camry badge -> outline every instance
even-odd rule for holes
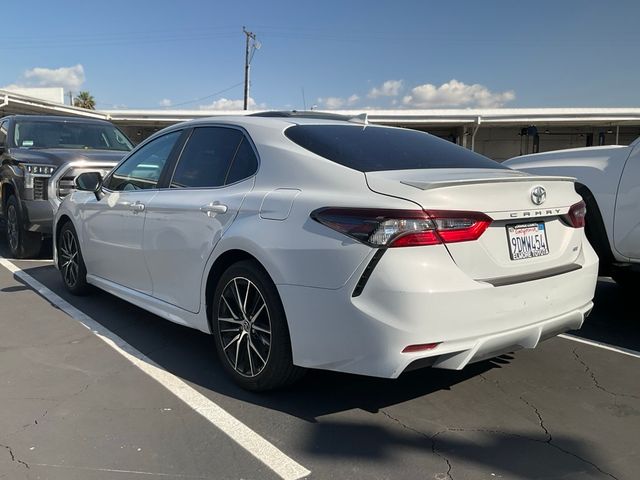
[[[535,186],[531,191],[531,198],[532,202],[536,205],[541,205],[546,199],[546,190],[541,186]]]

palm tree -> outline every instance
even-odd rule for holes
[[[81,91],[74,99],[74,106],[77,107],[94,110],[95,108],[95,100],[93,96],[87,91]]]

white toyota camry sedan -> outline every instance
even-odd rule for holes
[[[599,260],[584,235],[585,208],[571,178],[536,176],[508,169],[487,158],[429,134],[413,130],[367,125],[365,121],[311,113],[269,113],[258,116],[212,118],[178,124],[155,134],[130,153],[103,179],[96,173],[84,173],[76,179],[77,190],[66,198],[55,217],[55,259],[66,288],[76,294],[86,293],[89,283],[169,320],[212,334],[224,369],[244,388],[263,391],[293,382],[307,367],[393,378],[407,370],[427,366],[454,369],[516,349],[535,347],[540,341],[564,331],[579,328],[592,307]]]

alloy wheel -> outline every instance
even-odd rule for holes
[[[19,245],[19,233],[18,218],[16,209],[14,205],[9,205],[7,212],[7,227],[8,239],[12,252],[17,252]]]
[[[227,283],[222,292],[218,308],[217,321],[221,344],[226,358],[234,370],[242,376],[251,378],[260,374],[269,360],[272,339],[271,326],[271,321],[268,307],[262,294],[256,284],[243,277],[235,277]]]
[[[60,266],[65,283],[70,287],[75,286],[78,279],[79,269],[78,248],[77,239],[71,230],[68,229],[63,231],[59,246]]]

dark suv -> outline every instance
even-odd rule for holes
[[[17,258],[28,258],[38,255],[44,237],[51,234],[53,216],[62,200],[75,189],[75,179],[79,174],[89,171],[97,171],[104,175],[133,147],[126,136],[112,124],[107,121],[72,117],[14,115],[0,118],[0,196],[1,204],[0,215],[4,216],[7,226],[7,238],[12,255]]]

